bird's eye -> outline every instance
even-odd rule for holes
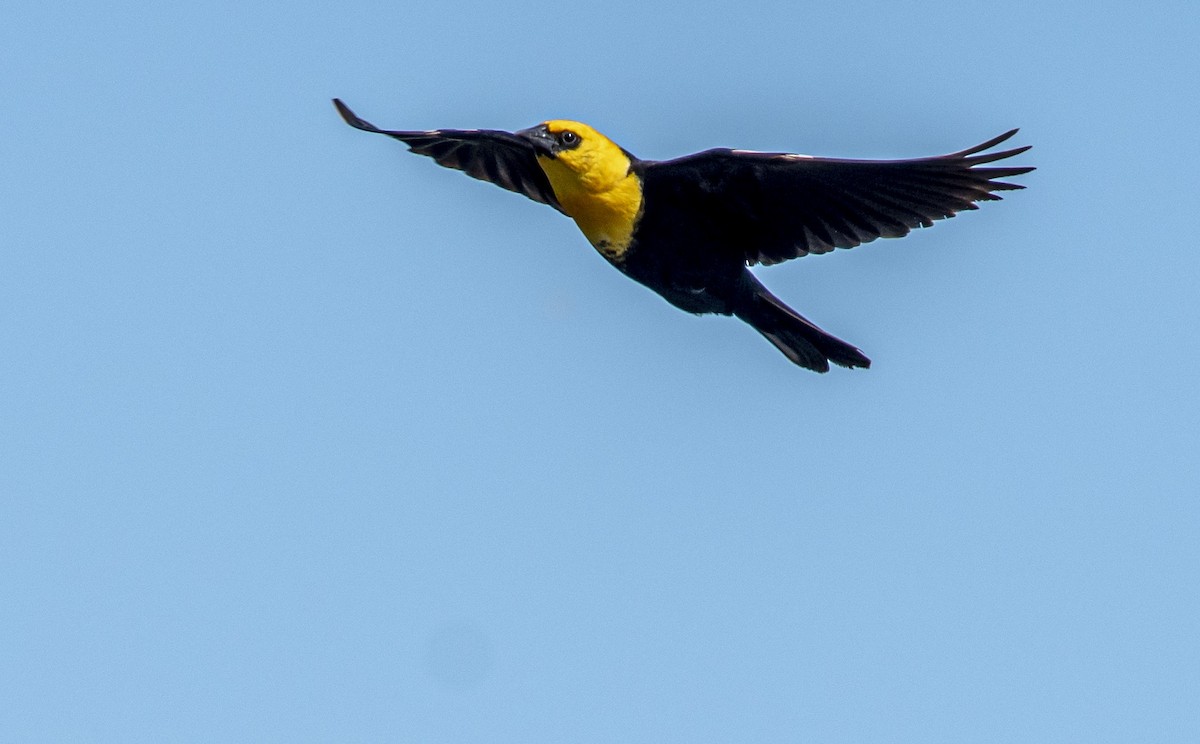
[[[575,147],[580,141],[580,137],[574,131],[567,130],[560,133],[559,138],[560,144],[566,147]]]

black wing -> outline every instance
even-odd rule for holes
[[[473,177],[521,194],[562,211],[549,182],[536,160],[535,150],[529,142],[509,132],[493,130],[456,130],[400,131],[382,130],[360,118],[339,99],[334,98],[333,103],[346,123],[360,130],[387,135],[406,143],[412,152],[431,157],[442,166],[461,170]]]
[[[975,147],[940,157],[889,161],[832,159],[777,153],[762,153],[725,149],[711,150],[682,158],[647,165],[646,179],[655,182],[657,191],[674,192],[677,199],[699,200],[716,234],[735,243],[749,264],[771,264],[813,253],[825,253],[835,248],[849,248],[883,237],[900,237],[914,229],[977,207],[975,202],[1001,199],[995,192],[1025,187],[996,180],[1033,171],[1033,167],[979,167],[1023,153],[1028,147],[984,153],[1016,134],[1015,129]]]

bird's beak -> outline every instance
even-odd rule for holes
[[[520,137],[531,143],[538,155],[543,155],[549,157],[555,157],[558,147],[558,143],[550,132],[545,124],[540,125],[519,131],[514,134]]]

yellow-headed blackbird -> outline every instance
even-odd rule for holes
[[[621,272],[653,290],[675,306],[692,313],[734,315],[752,326],[795,364],[820,372],[828,371],[830,362],[847,367],[869,367],[870,361],[859,349],[830,335],[777,299],[747,269],[756,263],[771,264],[802,256],[857,246],[881,237],[901,237],[913,229],[976,207],[975,202],[1002,198],[994,192],[1024,187],[997,179],[1028,173],[1032,167],[978,167],[1022,153],[1029,147],[985,152],[1016,134],[1015,129],[977,146],[941,157],[890,161],[832,159],[793,154],[714,149],[666,161],[642,161],[584,123],[556,119],[515,133],[491,130],[388,131],[372,126],[335,98],[336,109],[350,126],[399,139],[413,152],[558,209],[574,220],[597,251]]]

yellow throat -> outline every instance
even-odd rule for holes
[[[642,206],[642,191],[640,179],[632,172],[630,159],[619,147],[587,125],[578,122],[557,120],[545,123],[553,134],[569,129],[580,137],[578,147],[560,152],[554,157],[539,155],[538,162],[548,178],[558,200],[566,213],[573,218],[590,243],[610,261],[621,261],[629,247]]]

